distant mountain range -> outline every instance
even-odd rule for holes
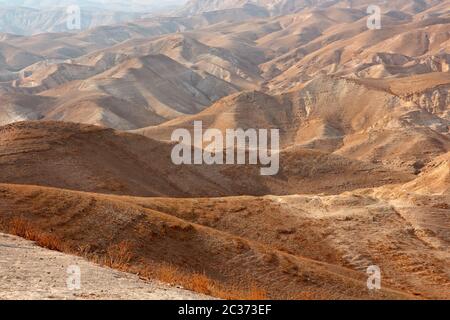
[[[48,32],[74,32],[99,26],[117,24],[137,20],[148,16],[166,11],[171,11],[178,5],[184,1],[176,0],[160,2],[158,1],[145,1],[141,0],[119,1],[86,0],[70,1],[66,0],[54,1],[24,0],[15,2],[7,1],[0,1],[0,32],[9,33],[20,35],[31,35]],[[80,7],[81,18],[80,30],[75,30],[69,27],[67,23],[69,19],[68,7],[75,5]]]
[[[77,5],[86,8],[96,8],[114,11],[131,11],[148,12],[163,8],[168,8],[172,6],[179,6],[184,4],[188,0],[167,0],[163,1],[155,0],[0,0],[0,6],[19,7],[24,7],[40,9],[45,9],[61,7],[67,7],[73,5]]]

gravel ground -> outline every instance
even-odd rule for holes
[[[172,287],[162,283],[154,281],[150,282],[141,280],[137,276],[98,266],[81,258],[48,250],[37,246],[32,242],[10,235],[0,234],[0,299],[17,299],[21,300],[36,299],[40,300],[57,299],[86,299],[91,300],[114,299],[149,300],[196,300],[210,298],[183,289]],[[81,272],[79,290],[69,290],[67,281],[72,276],[68,272],[69,266],[77,266]]]

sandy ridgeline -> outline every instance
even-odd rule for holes
[[[183,300],[208,299],[208,297],[170,286],[157,282],[149,282],[140,279],[136,276],[111,269],[100,267],[81,258],[41,248],[30,242],[14,236],[0,234],[0,299],[96,299],[128,299],[151,300]],[[66,283],[68,277],[67,268],[72,265],[78,265],[81,270],[81,289],[73,291],[69,290]]]

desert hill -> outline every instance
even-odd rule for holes
[[[150,54],[133,58],[127,57],[106,67],[64,63],[58,64],[38,63],[24,69],[22,77],[15,82],[15,87],[4,87],[9,97],[15,92],[19,96],[28,95],[31,101],[34,96],[38,101],[47,100],[45,112],[30,105],[24,105],[23,108],[29,108],[42,119],[51,120],[61,120],[100,125],[126,130],[134,129],[160,123],[184,114],[196,114],[218,99],[238,91],[239,87],[232,84],[205,71],[188,68],[165,55],[157,54]],[[34,115],[21,120],[35,120]],[[3,122],[8,123],[6,116]],[[20,113],[20,109],[12,112]]]
[[[448,284],[447,266],[449,257],[448,250],[449,237],[447,231],[449,226],[448,215],[448,191],[440,195],[419,194],[402,191],[403,185],[390,188],[378,188],[374,190],[360,190],[332,196],[299,196],[252,198],[188,199],[139,199],[127,200],[145,207],[174,215],[180,218],[257,241],[289,253],[348,267],[364,272],[368,265],[375,264],[386,270],[384,281],[411,292],[426,291],[431,295],[446,296],[445,289]],[[415,275],[414,280],[410,278],[411,273]],[[359,240],[354,242],[355,235]],[[419,291],[416,286],[422,287]],[[448,160],[445,165],[449,166]]]
[[[448,153],[444,155],[437,158],[426,166],[423,171],[421,175],[416,179],[410,182],[405,185],[406,190],[410,190],[416,193],[425,194],[438,194],[445,195],[450,193],[450,154]]]
[[[383,87],[376,81],[359,81],[322,76],[307,83],[301,88],[284,94],[273,96],[258,91],[239,93],[222,99],[209,108],[194,116],[181,117],[160,125],[137,130],[135,132],[161,140],[170,140],[171,134],[175,128],[186,128],[192,131],[194,121],[202,121],[205,128],[216,128],[225,132],[227,128],[257,128],[262,129],[281,128],[281,148],[298,147],[308,148],[338,154],[348,158],[383,164],[389,167],[414,173],[418,164],[425,165],[436,157],[449,151],[450,143],[448,132],[449,124],[446,111],[448,107],[438,102],[437,109],[426,107],[410,98],[411,94],[399,93],[395,94],[389,85]],[[425,87],[414,92],[426,91]],[[395,82],[398,88],[402,82]]]
[[[1,181],[8,183],[37,185],[93,192],[147,196],[209,196],[282,194],[322,192],[327,193],[337,193],[362,187],[379,186],[384,184],[410,181],[414,176],[389,170],[373,164],[351,160],[321,152],[294,148],[283,152],[280,156],[280,171],[277,175],[265,177],[260,175],[259,166],[248,165],[243,168],[239,165],[187,166],[175,166],[170,158],[173,145],[133,134],[124,133],[101,127],[58,122],[35,122],[18,122],[0,128],[0,163],[5,169],[0,174]],[[363,174],[355,176],[354,171],[370,173],[371,180]],[[319,184],[317,177],[321,177]]]
[[[1,42],[0,45],[0,70],[3,72],[9,71],[12,72],[19,71],[25,67],[29,65],[39,61],[43,59],[43,57],[37,54],[35,54],[24,49],[7,43]]]
[[[412,298],[412,294],[386,288],[376,293],[375,297],[368,293],[364,277],[356,271],[284,252],[268,246],[209,227],[183,220],[171,215],[149,209],[118,199],[97,195],[27,186],[1,185],[0,225],[3,231],[14,225],[14,217],[21,217],[24,221],[28,221],[43,234],[50,234],[59,241],[62,250],[82,254],[79,250],[81,245],[86,255],[103,256],[115,246],[127,241],[128,249],[131,259],[127,270],[138,273],[144,273],[146,269],[169,263],[186,272],[196,272],[204,275],[222,285],[243,289],[255,285],[272,298],[290,297],[295,299],[304,297],[341,299],[362,297],[381,298]],[[15,204],[21,202],[20,207]],[[11,214],[13,207],[15,213]]]
[[[49,105],[51,104],[52,100],[48,98],[33,96],[28,94],[13,92],[0,93],[0,98],[2,102],[2,107],[0,110],[1,125],[4,125],[20,121],[33,120],[38,120],[42,118],[42,115],[49,111]]]
[[[124,130],[137,128],[149,124],[157,124],[184,114],[195,114],[208,106],[217,99],[237,91],[232,85],[207,73],[197,72],[191,70],[164,55],[150,55],[139,58],[129,59],[102,73],[97,74],[86,80],[70,82],[63,86],[51,89],[41,93],[41,96],[58,98],[52,111],[46,118],[50,120],[69,120],[77,122],[103,125]],[[87,102],[94,102],[94,96],[106,102],[98,104],[99,110],[88,109],[83,112],[73,107],[80,103],[79,99],[87,100]],[[70,116],[74,109],[78,114]]]

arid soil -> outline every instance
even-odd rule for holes
[[[373,298],[406,298],[411,296],[407,293],[386,288],[374,294],[368,292],[364,275],[345,267],[315,260],[278,248],[221,230],[179,218],[173,215],[135,205],[120,198],[38,187],[2,185],[0,191],[2,201],[0,207],[1,218],[0,223],[2,231],[13,232],[18,229],[17,217],[30,223],[36,234],[43,235],[37,240],[44,243],[47,237],[55,240],[46,242],[61,250],[98,258],[115,259],[115,248],[125,242],[129,243],[130,262],[118,265],[129,265],[128,270],[137,273],[142,273],[163,263],[168,263],[181,269],[186,272],[194,272],[205,275],[224,286],[237,288],[243,291],[254,285],[267,292],[269,298],[356,298],[360,297]],[[10,212],[14,206],[14,214]]]
[[[144,281],[133,275],[107,268],[102,268],[79,257],[60,253],[39,247],[29,241],[10,235],[0,234],[0,299],[7,300],[23,299],[28,300],[101,300],[105,299],[154,300],[189,300],[208,299],[208,297],[153,281]],[[81,285],[79,290],[69,290],[66,282],[69,276],[67,272],[69,266],[79,266],[81,273]]]
[[[56,238],[64,250],[98,256],[108,256],[110,248],[125,241],[130,241],[131,260],[130,270],[139,273],[149,266],[161,263],[169,263],[187,272],[196,271],[226,285],[249,287],[252,283],[263,289],[273,298],[388,298],[447,298],[448,270],[448,196],[435,196],[431,203],[429,197],[410,196],[394,189],[381,188],[334,196],[299,196],[252,198],[232,198],[185,200],[104,196],[36,187],[2,185],[1,226],[4,231],[13,230],[17,216],[29,222],[42,233]],[[367,266],[377,264],[384,270],[385,287],[395,288],[372,295],[366,288],[364,272]],[[419,211],[412,203],[423,203]]]

